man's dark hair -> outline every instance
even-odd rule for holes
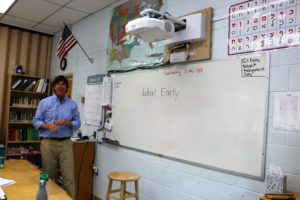
[[[55,77],[52,83],[53,87],[58,83],[58,82],[63,81],[67,88],[68,88],[68,81],[66,77],[61,75],[60,75],[56,77]]]

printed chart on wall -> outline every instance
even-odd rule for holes
[[[126,68],[130,68],[140,66],[150,66],[159,64],[163,63],[164,53],[164,46],[162,42],[146,43],[134,36],[126,35],[125,27],[128,22],[136,18],[140,17],[139,12],[147,8],[151,8],[163,13],[167,10],[165,10],[165,5],[167,4],[167,0],[130,0],[126,2],[113,9],[113,12],[110,25],[110,33],[108,43],[108,62],[107,69],[108,71],[113,70]]]
[[[295,131],[300,131],[300,92],[276,92],[275,94],[274,111],[273,128],[278,129],[290,130]]]
[[[228,55],[232,55],[237,54],[257,51],[291,47],[300,45],[300,0],[285,0],[281,1],[277,0],[251,0],[230,6],[229,11],[229,16],[228,51]]]
[[[267,119],[268,83],[268,59],[266,55],[257,55],[234,60],[196,63],[152,70],[142,70],[114,75],[114,84],[112,112],[112,122],[114,126],[110,137],[119,141],[121,145],[185,161],[210,168],[262,179],[264,171],[266,123]]]
[[[85,123],[88,124],[98,126],[100,125],[102,108],[102,84],[104,75],[91,75],[93,76],[89,76],[87,80],[87,84],[85,90],[84,114]]]

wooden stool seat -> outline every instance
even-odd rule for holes
[[[137,199],[135,200],[139,200],[138,181],[140,178],[141,177],[137,174],[132,172],[112,172],[107,175],[109,179],[109,183],[106,196],[106,200],[108,200],[111,198],[117,200],[124,200],[127,198],[131,197],[135,197]],[[130,181],[134,181],[135,187],[135,193],[133,193],[126,191],[126,182],[132,182]],[[121,184],[120,188],[112,190],[112,187],[113,181],[119,181]],[[120,196],[119,198],[112,195],[112,193],[117,193],[115,192],[120,192]]]
[[[140,176],[138,174],[130,172],[112,172],[108,174],[108,178],[113,180],[120,181],[134,181],[139,180]]]

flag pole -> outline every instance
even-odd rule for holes
[[[89,57],[85,50],[84,50],[82,46],[77,39],[76,37],[76,39],[77,43],[88,59],[89,59],[90,63],[93,63],[93,58]],[[66,23],[64,22],[63,22],[66,27],[70,30]],[[70,31],[72,34],[72,35],[74,34]]]
[[[79,46],[85,54],[88,59],[89,59],[90,63],[93,63],[93,58],[89,57],[81,45],[78,41],[77,39],[77,42]]]

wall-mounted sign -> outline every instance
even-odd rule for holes
[[[229,7],[229,14],[228,51],[228,55],[274,49],[291,47],[300,45],[300,0],[252,0],[233,5]]]

